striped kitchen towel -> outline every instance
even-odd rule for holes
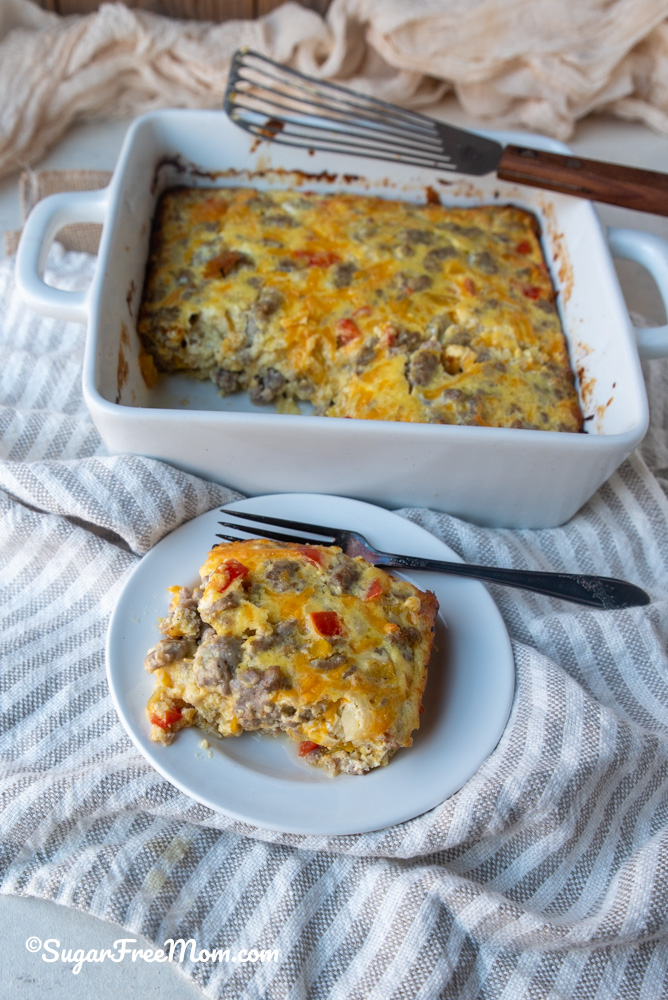
[[[325,1000],[581,998],[657,998],[667,993],[668,962],[668,365],[655,361],[648,372],[653,424],[646,442],[567,526],[542,532],[481,529],[444,514],[414,509],[399,512],[444,540],[467,560],[558,570],[573,568],[630,578],[651,592],[649,607],[601,613],[519,592],[493,591],[513,641],[518,681],[512,715],[498,747],[462,789],[425,816],[372,834],[333,837],[287,835],[245,825],[194,802],[162,779],[134,748],[115,714],[104,677],[104,638],[109,615],[127,575],[140,557],[176,525],[233,497],[231,491],[143,457],[107,455],[84,407],[80,385],[84,327],[39,317],[21,305],[13,285],[11,262],[0,262],[1,580],[2,799],[0,873],[2,892],[41,896],[115,922],[156,941],[194,938],[199,948],[277,949],[279,962],[234,963],[185,961],[183,967],[208,996],[230,1000]],[[47,279],[67,288],[82,288],[92,274],[92,258],[55,249]]]

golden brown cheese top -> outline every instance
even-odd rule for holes
[[[224,393],[248,388],[254,402],[273,402],[286,412],[295,411],[298,400],[311,402],[323,415],[389,420],[520,427],[577,431],[583,426],[565,341],[555,306],[555,292],[542,254],[537,221],[529,212],[510,206],[454,208],[433,204],[422,205],[348,193],[319,194],[296,191],[258,191],[241,188],[205,189],[178,188],[167,191],[158,205],[139,325],[141,337],[162,371],[183,371],[213,379]]]
[[[196,609],[180,587],[174,588],[170,615],[163,623],[162,651],[179,642],[178,655],[161,659],[161,643],[147,656],[147,668],[156,671],[156,689],[147,708],[158,740],[166,729],[160,717],[182,725],[185,710],[193,708],[222,735],[234,735],[245,729],[282,730],[321,749],[349,754],[363,746],[365,763],[376,767],[394,748],[410,745],[410,732],[417,727],[437,608],[435,597],[363,561],[345,556],[337,547],[283,545],[265,540],[249,540],[214,547],[202,569]],[[186,716],[188,725],[199,720]],[[177,704],[178,716],[169,716]]]
[[[260,643],[253,638],[249,643],[260,669],[275,662],[288,668],[305,705],[312,706],[325,695],[333,705],[344,697],[376,704],[370,735],[378,736],[387,729],[414,685],[416,664],[413,656],[406,658],[396,640],[407,627],[413,628],[420,621],[421,601],[411,584],[396,579],[360,560],[354,562],[359,575],[347,592],[331,582],[342,568],[348,576],[349,560],[335,547],[303,546],[297,558],[278,543],[242,542],[214,549],[201,571],[209,577],[200,606],[200,614],[221,634],[271,636],[279,622],[294,621],[299,638],[295,647],[259,649]],[[237,606],[227,610],[216,610],[222,586],[226,593],[246,594],[243,575],[228,582],[230,564],[236,570],[237,563],[247,568],[253,587]],[[318,742],[328,739],[319,719],[317,732],[312,729],[308,734]],[[354,671],[342,676],[354,665]]]

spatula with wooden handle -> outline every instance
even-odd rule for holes
[[[478,176],[494,172],[501,179],[652,213],[668,216],[668,178],[666,174],[514,145],[504,146],[481,135],[453,127],[436,120],[328,82],[317,80],[249,50],[239,50],[234,56],[223,107],[234,122],[260,139],[292,146],[374,158]]]

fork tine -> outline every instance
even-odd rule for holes
[[[260,525],[255,529],[252,527],[246,527],[228,522],[218,522],[221,526],[234,528],[247,533],[254,537],[266,538],[282,542],[293,543],[307,545],[330,545],[331,542],[304,536],[290,535],[275,531],[267,530],[264,526]],[[243,538],[217,534],[216,537],[223,538],[233,541],[243,541]]]
[[[330,526],[317,525],[309,522],[304,522],[257,514],[231,510],[221,509],[221,513],[248,520],[270,525],[289,528],[295,530],[308,530],[331,538],[335,538],[339,529],[335,529]]]

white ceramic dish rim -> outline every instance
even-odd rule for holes
[[[638,359],[644,342],[646,357],[668,355],[668,325],[663,328],[635,329],[635,370],[626,374],[633,377],[644,393],[644,382]],[[228,411],[188,409],[188,421],[212,421],[226,427],[251,423],[262,424],[267,418],[267,412]],[[454,432],[462,439],[470,437],[474,442],[481,434],[502,440],[507,437],[509,428],[436,425],[420,424],[418,433],[437,438]],[[648,409],[646,405],[637,426],[619,434],[599,434],[595,436],[599,448],[617,449],[623,444],[631,446],[644,437],[649,421]],[[523,133],[480,130],[483,134],[504,144],[533,143],[541,147],[561,152],[570,152],[566,145],[547,137]],[[96,387],[95,359],[90,350],[85,360],[84,382],[88,396],[95,406],[113,416],[117,405],[102,395]],[[142,126],[141,117],[131,127],[109,189],[109,204],[113,205],[123,187],[122,180],[127,162],[132,154],[134,132]],[[668,248],[668,244],[656,238],[656,244],[646,256],[646,265],[661,288],[668,313],[668,253],[666,259],[665,287],[661,280],[664,276],[661,268],[662,258],[657,252]],[[367,421],[367,434],[384,436],[390,426],[394,435],[411,437],[416,433],[415,425],[383,421]],[[634,230],[615,229],[614,236],[621,255],[638,259],[641,253]],[[327,425],[326,434],[338,436],[344,428],[350,430],[350,422],[345,418],[329,418],[325,422],[319,416],[299,415],[299,422],[305,421],[323,431],[323,422]],[[98,329],[100,296],[93,296],[92,289],[88,304],[91,328]],[[169,422],[177,410],[170,408],[151,407],[151,418]],[[585,449],[590,446],[591,435],[569,435],[569,446]],[[290,429],[295,417],[271,411],[271,421]],[[601,227],[592,205],[588,204],[592,225],[600,231]],[[618,307],[622,315],[628,315],[623,296],[619,289]],[[535,431],[513,428],[511,433],[516,434],[535,436]],[[101,244],[100,256],[106,260],[110,251]],[[560,437],[553,432],[540,432],[551,438]],[[391,164],[387,164],[387,173],[391,175]],[[113,191],[114,179],[118,189]],[[110,243],[111,234],[107,234]]]
[[[156,545],[135,568],[118,598],[107,632],[107,675],[112,699],[126,731],[145,758],[168,780],[198,802],[241,821],[288,833],[323,835],[363,833],[404,822],[437,806],[470,779],[494,750],[507,726],[515,691],[515,665],[509,638],[502,618],[488,590],[479,582],[419,571],[405,576],[421,588],[434,590],[442,605],[437,640],[448,645],[447,679],[437,671],[447,657],[444,648],[433,658],[424,700],[425,711],[412,748],[400,751],[388,766],[361,776],[342,776],[332,779],[296,759],[294,743],[288,756],[275,738],[264,736],[262,747],[251,733],[223,741],[211,740],[213,759],[197,748],[204,734],[194,729],[184,730],[169,748],[150,742],[143,708],[154,681],[142,668],[143,655],[159,636],[155,617],[166,612],[168,586],[197,571],[199,556],[212,543],[219,512],[215,510],[186,523]],[[346,498],[301,494],[247,498],[225,507],[303,518],[317,510],[326,523],[359,528],[377,544],[416,554],[461,560],[449,547],[418,525],[381,508]]]

